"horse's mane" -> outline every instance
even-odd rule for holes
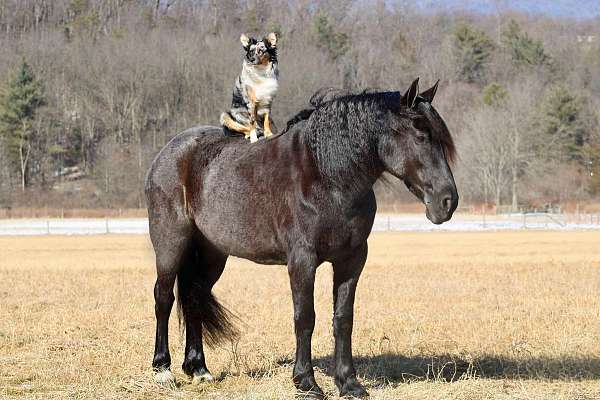
[[[326,87],[318,90],[312,95],[309,101],[310,106],[300,111],[287,121],[286,126],[282,133],[287,133],[291,128],[300,123],[309,119],[315,110],[323,103],[345,95],[351,94],[349,93],[351,92],[330,87]]]
[[[390,108],[394,104],[399,104],[401,95],[399,92],[387,92],[372,88],[366,89],[358,93],[354,93],[348,90],[327,87],[317,90],[311,97],[309,101],[310,106],[300,111],[287,121],[286,127],[282,133],[286,133],[298,125],[309,120],[313,113],[320,108],[337,102],[342,103],[367,101],[369,102],[386,103]],[[433,116],[441,122],[439,129],[436,130],[438,139],[439,139],[447,159],[451,163],[456,159],[456,148],[452,137],[444,122],[434,109],[431,109]],[[400,113],[409,119],[413,119],[424,116],[420,112],[407,108],[401,108]],[[417,104],[425,101],[420,95],[417,99]]]
[[[282,133],[286,133],[293,127],[300,122],[308,120],[315,110],[325,103],[338,99],[355,95],[349,90],[330,87],[325,87],[317,90],[311,97],[309,101],[310,106],[300,111],[287,121],[286,127]],[[363,94],[374,89],[367,89],[360,93]]]

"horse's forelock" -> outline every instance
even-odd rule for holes
[[[435,134],[440,141],[447,161],[452,164],[456,161],[456,149],[453,138],[444,121],[430,103],[426,102],[420,102],[417,107],[421,114],[426,117],[432,126]]]

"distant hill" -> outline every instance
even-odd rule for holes
[[[465,10],[485,14],[494,13],[498,11],[513,10],[534,14],[562,17],[571,17],[579,19],[588,19],[600,17],[600,0],[580,0],[576,1],[564,0],[547,0],[543,1],[529,0],[500,0],[496,1],[480,0],[419,0],[417,3],[419,8],[423,10]]]

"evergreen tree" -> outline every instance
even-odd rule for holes
[[[31,68],[25,60],[23,60],[17,73],[4,90],[0,99],[0,132],[6,145],[9,157],[13,163],[17,165],[21,179],[21,186],[24,191],[27,184],[27,175],[31,150],[31,145],[34,133],[33,125],[38,109],[45,104],[44,90],[41,84],[35,77]]]
[[[511,20],[506,31],[503,32],[503,41],[509,50],[511,54],[514,63],[520,66],[539,66],[550,65],[551,61],[550,56],[546,54],[545,50],[541,41],[530,38],[527,33],[522,31],[517,21]]]
[[[480,82],[484,79],[486,65],[490,60],[494,47],[493,43],[484,32],[476,30],[467,24],[461,24],[454,30],[455,52],[455,57],[457,62],[459,78],[464,81],[471,83]]]
[[[558,157],[558,160],[565,161],[582,161],[584,148],[589,143],[590,135],[591,116],[586,112],[583,100],[562,87],[558,87],[551,91],[542,107],[541,126],[544,140],[551,145],[549,147],[551,157]]]
[[[487,105],[493,107],[498,107],[504,104],[508,93],[507,92],[502,85],[494,82],[484,87],[483,92],[483,102]]]
[[[327,51],[332,60],[336,60],[343,55],[349,50],[350,42],[348,35],[342,32],[338,32],[332,25],[327,14],[321,12],[316,15],[314,22],[314,30],[317,41],[317,45]]]

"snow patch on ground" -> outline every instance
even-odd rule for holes
[[[531,229],[566,230],[600,230],[600,224],[584,224],[562,223],[558,217],[539,216],[525,220],[520,216],[493,217],[484,222],[481,216],[463,215],[455,215],[452,220],[441,225],[435,225],[428,221],[424,215],[376,215],[373,231],[411,231],[415,232],[424,231],[486,231]],[[0,236],[70,235],[127,234],[148,234],[148,220],[144,218],[128,219],[90,219],[22,219],[0,220]]]

